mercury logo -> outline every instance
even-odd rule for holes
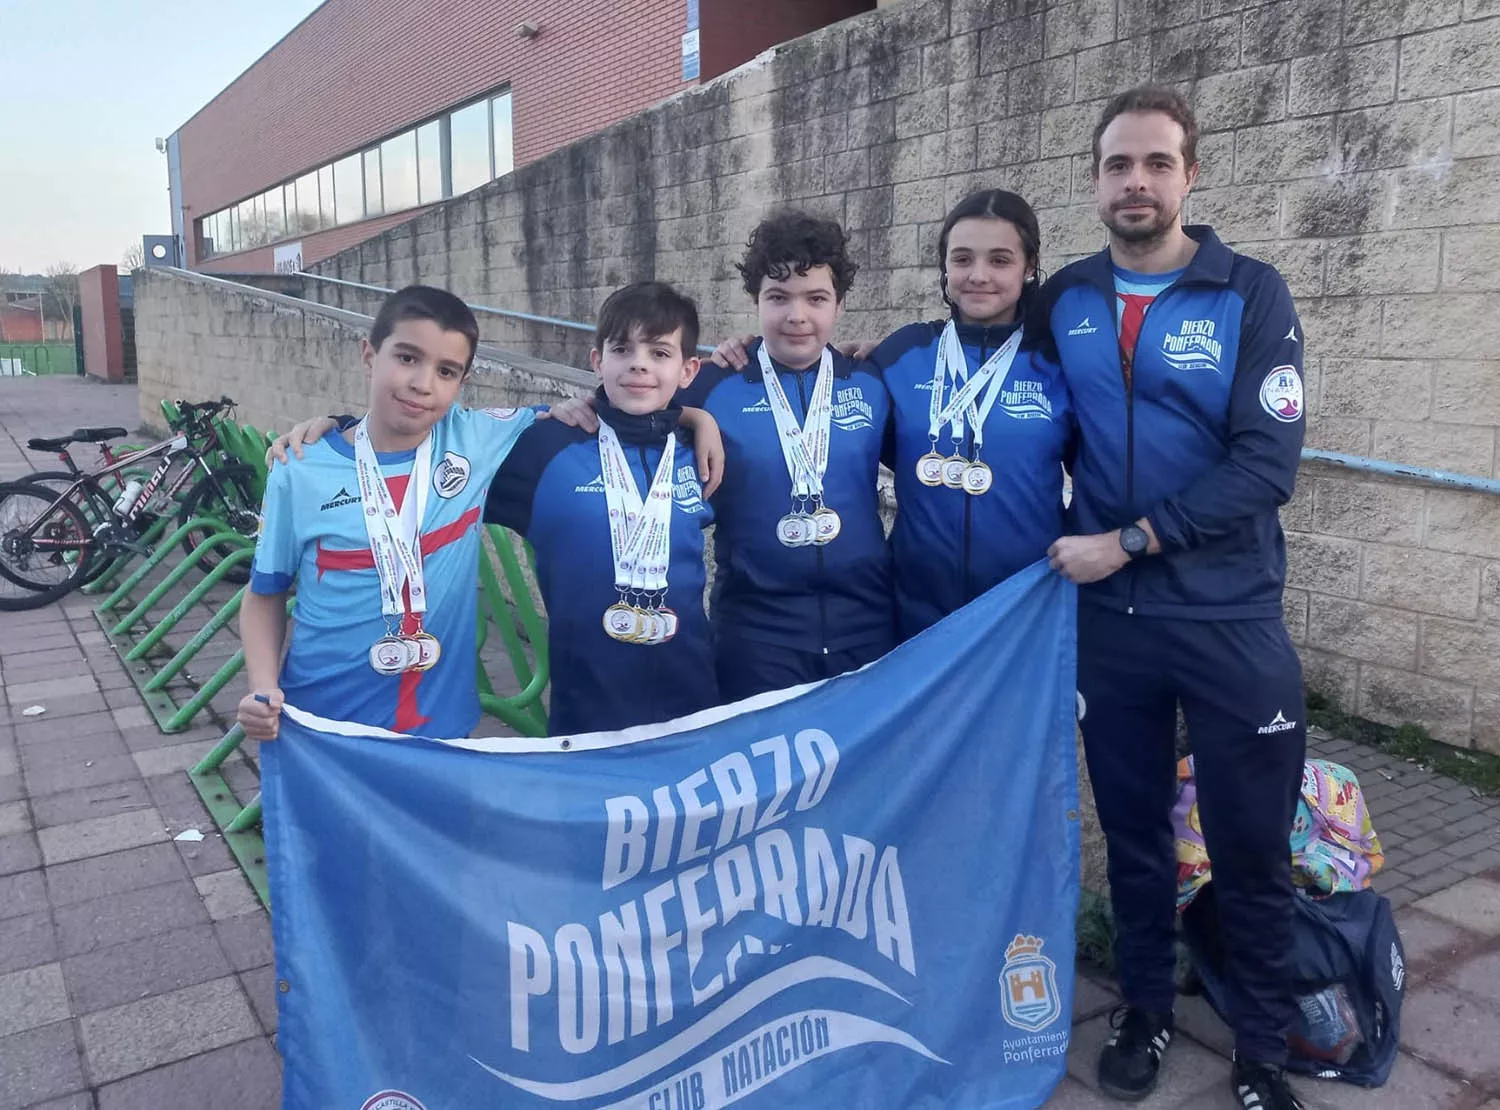
[[[576,485],[574,493],[585,493],[604,492],[604,485],[601,473],[588,483]]]
[[[1258,734],[1267,735],[1291,730],[1295,728],[1297,724],[1295,720],[1289,721],[1285,718],[1283,712],[1278,711],[1272,721],[1262,726],[1257,730]]]
[[[349,493],[347,487],[341,486],[337,494],[332,498],[320,506],[320,512],[348,505],[359,503],[359,498]]]
[[[1098,329],[1091,324],[1090,318],[1086,317],[1067,332],[1069,336],[1075,336],[1088,335],[1096,333]]]

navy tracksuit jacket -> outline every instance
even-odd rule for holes
[[[667,604],[679,615],[675,638],[657,646],[628,645],[608,637],[601,624],[604,611],[617,600],[597,437],[554,421],[542,421],[523,432],[491,483],[484,521],[509,527],[527,538],[534,549],[540,589],[547,609],[551,684],[549,732],[554,735],[618,729],[682,716],[719,703],[703,597],[706,583],[703,530],[714,517],[702,494],[692,449],[680,436],[676,452]],[[596,395],[597,415],[617,432],[642,497],[649,488],[668,435],[676,435],[680,408],[638,417],[614,410],[600,390]]]
[[[1292,910],[1288,841],[1305,751],[1305,718],[1300,665],[1281,618],[1286,551],[1276,509],[1290,498],[1303,440],[1302,333],[1286,284],[1271,266],[1232,252],[1206,227],[1193,227],[1199,250],[1179,278],[1156,297],[1144,316],[1128,380],[1117,341],[1115,279],[1108,250],[1062,269],[1043,290],[1050,333],[1078,413],[1080,435],[1069,516],[1072,533],[1097,535],[1147,517],[1164,548],[1079,591],[1079,688],[1086,707],[1082,725],[1094,791],[1107,840],[1121,982],[1127,1002],[1152,1012],[1171,1010],[1176,866],[1169,814],[1175,797],[1174,710],[1181,703],[1194,752],[1200,807],[1233,981],[1231,1016],[1239,1051],[1260,1062],[1280,1063],[1295,1010],[1287,972]]]
[[[945,321],[909,324],[891,335],[869,357],[882,372],[891,399],[893,424],[886,460],[894,472],[898,509],[892,536],[898,625],[902,640],[915,635],[1046,554],[1048,548],[1064,531],[1062,466],[1073,438],[1073,408],[1059,368],[1028,339],[1017,355],[986,422],[981,458],[994,470],[994,485],[979,497],[945,487],[926,487],[915,476],[916,461],[929,451],[930,402],[934,370]],[[1010,336],[1016,325],[983,326],[959,324],[957,330],[971,373],[981,367]],[[946,456],[954,450],[949,426],[942,428],[937,450]],[[973,457],[973,429],[967,425],[961,453]]]
[[[883,383],[871,369],[834,353],[834,391],[829,458],[824,480],[824,501],[842,517],[842,532],[826,546],[786,547],[777,540],[776,523],[791,507],[791,487],[759,365],[757,339],[745,370],[733,372],[707,362],[694,382],[676,397],[681,404],[708,410],[718,422],[726,447],[726,475],[714,496],[716,573],[712,611],[720,689],[725,702],[837,674],[876,659],[894,645],[890,550],[879,515],[876,479],[890,403]],[[796,419],[803,421],[817,375],[817,363],[801,371],[775,366]]]

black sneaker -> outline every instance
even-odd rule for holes
[[[1111,1014],[1110,1023],[1115,1032],[1100,1054],[1097,1072],[1099,1086],[1105,1094],[1122,1101],[1138,1101],[1148,1096],[1156,1086],[1162,1057],[1174,1034],[1173,1015],[1152,1013],[1121,1005]]]
[[[1247,1110],[1306,1110],[1305,1106],[1291,1089],[1282,1068],[1255,1063],[1235,1056],[1231,1083],[1239,1104]]]

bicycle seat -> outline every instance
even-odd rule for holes
[[[95,443],[123,437],[129,434],[125,428],[117,427],[96,427],[92,428],[80,428],[73,431],[71,439],[76,442]]]
[[[65,450],[74,439],[70,436],[54,438],[31,438],[27,444],[28,448],[35,451],[58,452]]]

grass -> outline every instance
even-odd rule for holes
[[[1309,689],[1307,699],[1309,722],[1340,738],[1358,742],[1448,776],[1471,787],[1484,796],[1500,796],[1500,757],[1484,752],[1457,748],[1435,740],[1422,726],[1410,723],[1397,726],[1383,725],[1345,712],[1334,700]]]

